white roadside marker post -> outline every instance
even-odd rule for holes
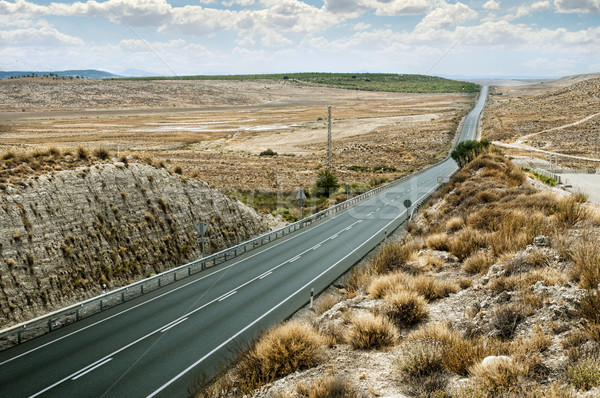
[[[313,309],[313,300],[314,292],[314,288],[311,288],[310,299],[310,309]]]

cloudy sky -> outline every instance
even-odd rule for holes
[[[600,0],[515,1],[511,0],[456,1],[436,0],[119,0],[74,2],[57,0],[0,0],[0,70],[37,70],[100,69],[116,73],[136,69],[164,75],[274,73],[310,71],[337,72],[383,72],[475,76],[560,76],[582,73],[600,72]]]

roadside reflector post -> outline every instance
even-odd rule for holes
[[[310,297],[310,309],[313,309],[313,302],[314,292],[314,288],[311,288]]]

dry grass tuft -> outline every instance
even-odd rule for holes
[[[400,269],[407,272],[416,272],[413,268],[407,265],[407,263],[416,259],[415,252],[410,246],[394,242],[383,244],[370,262],[369,267],[370,271],[376,274],[381,274]]]
[[[430,340],[419,340],[404,345],[398,358],[397,365],[401,380],[405,384],[407,392],[410,396],[427,397],[443,396],[448,383],[448,376],[442,364],[443,353],[443,349],[438,342]]]
[[[462,267],[463,270],[471,274],[483,274],[488,271],[490,266],[494,264],[495,258],[486,250],[479,250],[464,260]]]
[[[333,294],[328,293],[321,296],[316,299],[313,308],[317,316],[321,315],[330,309],[342,300],[339,297]]]
[[[325,344],[325,338],[309,325],[298,321],[291,321],[275,327],[264,335],[248,350],[240,354],[235,370],[241,390],[245,393],[249,393],[262,386],[296,371],[310,368],[315,366],[319,363]]]
[[[445,227],[447,231],[454,232],[455,232],[461,229],[465,226],[465,220],[461,217],[455,216],[446,221]]]
[[[567,379],[576,389],[589,390],[594,387],[600,386],[600,360],[596,359],[586,359],[572,366],[567,369]]]
[[[419,275],[408,280],[407,288],[419,294],[430,301],[446,297],[452,293],[456,293],[459,289],[458,285],[452,282],[446,281],[440,281],[428,275]]]
[[[522,385],[522,381],[528,370],[525,366],[515,361],[509,360],[497,360],[485,365],[480,363],[470,368],[469,373],[475,383],[489,396],[496,396],[513,391],[518,394]]]
[[[588,212],[586,208],[582,205],[581,198],[576,196],[569,196],[558,201],[555,206],[554,210],[557,220],[562,227],[569,227],[575,225],[587,217]]]
[[[480,249],[486,248],[488,244],[486,237],[486,233],[477,231],[470,227],[467,227],[454,235],[449,244],[449,252],[462,260],[466,259],[473,253]]]
[[[426,301],[421,295],[408,291],[404,291],[385,296],[385,304],[383,307],[384,314],[395,324],[400,327],[405,328],[410,327],[426,319],[429,314]]]
[[[446,251],[450,250],[449,242],[450,240],[448,235],[444,233],[429,235],[426,242],[427,247],[433,250]]]
[[[350,328],[345,337],[346,341],[356,349],[382,349],[394,345],[398,338],[397,332],[394,326],[389,319],[381,315],[375,315],[369,314],[358,315],[352,318]]]
[[[489,355],[500,355],[506,353],[507,350],[502,343],[494,339],[485,339],[480,337],[468,338],[464,337],[461,333],[450,329],[447,325],[439,323],[423,325],[420,329],[410,334],[407,338],[407,342],[413,342],[421,340],[438,342],[441,346],[443,351],[442,362],[445,369],[462,376],[468,375],[468,369],[473,365]]]
[[[504,340],[507,340],[512,338],[520,321],[524,318],[521,309],[511,303],[500,307],[494,310],[491,317],[491,326],[493,327],[495,335]]]
[[[359,395],[354,387],[351,383],[343,378],[330,375],[325,375],[315,380],[311,383],[299,383],[296,387],[296,391],[300,397],[311,398],[357,398]]]
[[[408,275],[401,272],[386,274],[374,278],[371,282],[367,289],[367,293],[374,299],[378,299],[382,298],[387,295],[397,291],[401,291],[403,286],[405,286]]]
[[[586,289],[596,289],[600,283],[600,239],[594,236],[590,236],[577,242],[572,248],[571,253],[571,258],[573,259],[574,263],[573,277],[579,281],[579,287]]]

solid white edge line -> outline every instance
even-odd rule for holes
[[[175,381],[188,372],[207,358],[223,347],[267,316],[300,292],[308,287],[321,277],[347,258],[351,256],[371,239],[385,229],[403,215],[406,211],[406,210],[397,217],[391,221],[356,248],[351,252],[331,266],[322,272],[310,281],[259,317],[208,353],[178,374],[173,378],[146,397],[151,398],[155,396]]]
[[[8,359],[0,363],[0,366],[13,361],[45,347],[55,343],[87,329],[102,323],[158,299],[175,292],[190,285],[198,282],[224,271],[258,255],[274,248],[288,241],[289,238],[251,255],[232,264],[226,266],[185,284],[152,298],[120,312],[105,318],[60,337],[16,356]],[[311,228],[294,235],[287,235],[294,237],[300,236],[311,231],[313,229]],[[322,225],[331,221],[339,217],[342,213],[328,219],[319,225]],[[360,204],[367,203],[375,198],[374,197]]]
[[[109,358],[104,361],[91,368],[84,372],[72,378],[71,380],[76,380],[81,377],[89,373],[99,367],[111,361],[114,358]]]

